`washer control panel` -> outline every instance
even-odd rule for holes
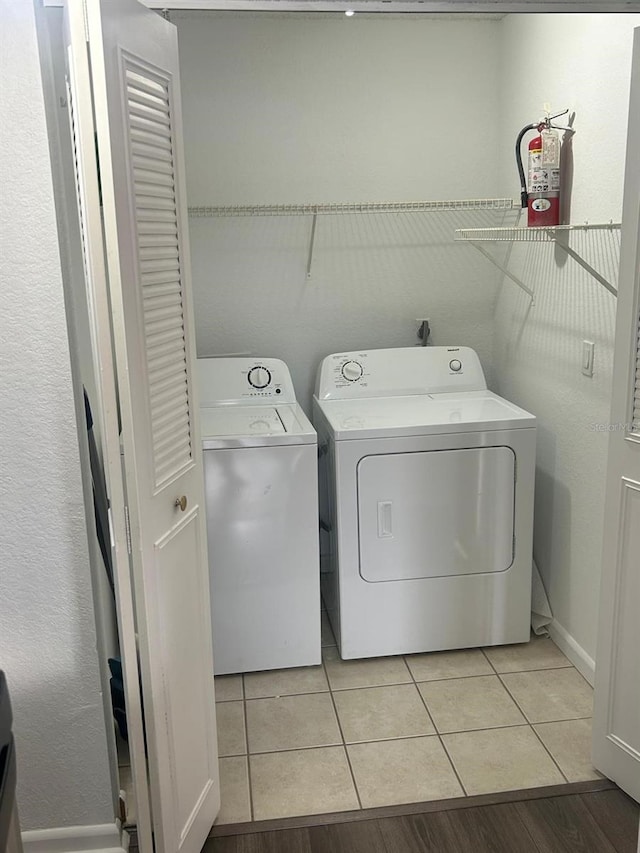
[[[271,374],[267,367],[260,365],[252,367],[248,372],[247,377],[250,386],[255,389],[261,390],[267,388],[271,383]]]
[[[258,359],[243,357],[229,357],[219,358],[198,358],[198,378],[200,406],[212,406],[232,404],[258,405],[264,402],[272,405],[276,402],[280,403],[296,403],[295,393],[289,370],[282,360],[272,358]]]
[[[344,379],[349,382],[356,382],[361,379],[364,373],[364,368],[360,362],[353,360],[347,360],[341,367],[341,374]]]
[[[316,384],[316,396],[319,400],[370,397],[404,396],[465,391],[486,390],[486,383],[480,362],[475,351],[467,347],[408,347],[332,354],[326,357],[319,367]]]

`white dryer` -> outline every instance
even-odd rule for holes
[[[315,431],[297,402],[288,367],[278,359],[198,358],[198,371],[207,517],[215,674],[223,674],[319,664],[321,660],[318,530],[317,440]]]
[[[313,415],[320,446],[321,583],[329,616],[343,659],[523,642],[529,640],[536,429],[535,417],[488,390],[477,354],[467,347],[415,347],[334,354],[324,359],[318,370]]]

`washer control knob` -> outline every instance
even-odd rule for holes
[[[449,366],[451,370],[455,372],[459,372],[462,368],[462,364],[460,360],[456,359],[454,359],[449,362]]]
[[[250,385],[255,388],[260,389],[267,387],[271,381],[271,374],[267,368],[260,366],[256,366],[251,369],[248,374],[248,380]]]
[[[360,379],[363,374],[363,368],[361,364],[352,360],[343,364],[341,370],[342,375],[347,381],[354,382]]]

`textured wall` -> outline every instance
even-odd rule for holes
[[[0,70],[2,97],[0,200],[2,306],[0,424],[2,434],[0,610],[0,667],[6,671],[13,699],[18,754],[19,800],[23,829],[108,823],[114,820],[95,642],[95,632],[65,316],[42,94],[32,4],[26,0],[0,0]]]
[[[498,157],[478,162],[478,133],[492,156],[499,138],[495,120],[498,102],[499,22],[339,15],[256,16],[188,13],[171,16],[178,26],[183,90],[189,204],[304,203],[476,198],[496,195]],[[415,317],[431,317],[434,343],[474,345],[490,375],[496,271],[468,246],[452,243],[455,227],[500,223],[495,215],[434,213],[319,217],[311,279],[306,280],[310,217],[191,219],[198,352],[202,355],[246,352],[283,358],[290,365],[299,398],[308,404],[319,359],[332,351],[415,344]]]
[[[596,633],[607,440],[607,432],[597,432],[592,425],[608,423],[609,413],[616,300],[559,249],[549,245],[519,245],[514,246],[509,267],[536,290],[536,304],[528,311],[528,298],[506,281],[501,291],[496,314],[495,372],[499,391],[536,414],[539,419],[538,471],[536,484],[535,553],[558,621],[590,658],[595,657]],[[620,221],[621,211],[633,26],[640,26],[640,15],[512,15],[503,21],[501,128],[502,192],[516,196],[519,188],[512,146],[519,129],[541,115],[543,102],[550,102],[554,110],[569,107],[576,112],[573,146],[574,168],[571,217],[573,223]],[[617,278],[619,234],[593,232],[571,236],[571,244],[590,264],[615,283]],[[581,351],[583,338],[595,342],[595,370],[592,379],[581,374]],[[532,81],[530,57],[543,55],[549,60],[536,63],[536,85]]]

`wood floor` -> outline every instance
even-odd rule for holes
[[[233,835],[211,838],[201,853],[467,853],[604,853],[636,853],[637,847],[639,806],[618,789],[608,790],[407,815]]]

